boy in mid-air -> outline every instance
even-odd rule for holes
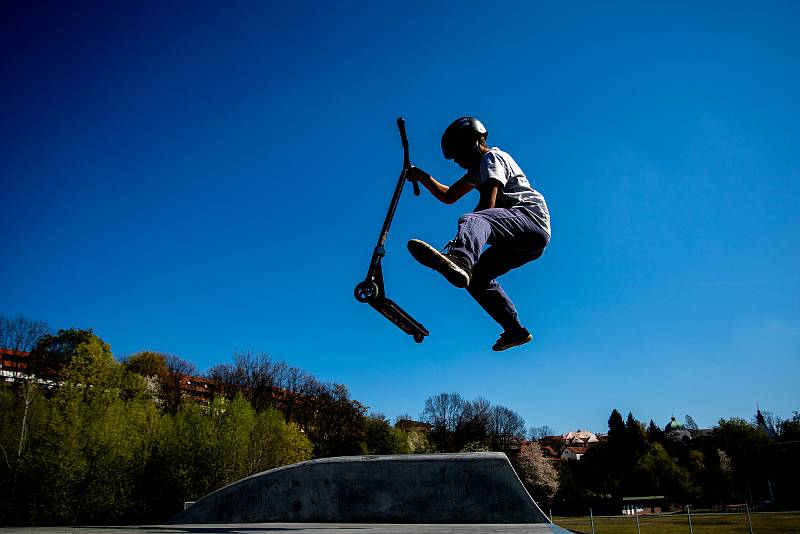
[[[441,252],[423,241],[415,239],[408,241],[408,248],[413,257],[422,264],[439,272],[456,287],[465,288],[473,297],[504,330],[492,349],[500,351],[526,343],[532,339],[532,335],[519,321],[516,308],[497,281],[496,278],[541,256],[550,239],[551,232],[548,208],[542,195],[532,188],[526,176],[510,155],[496,147],[489,148],[486,144],[488,133],[483,124],[475,117],[461,117],[448,126],[442,137],[441,146],[445,158],[453,161],[467,172],[449,187],[439,182],[423,170],[414,167],[409,174],[409,180],[420,182],[436,198],[446,204],[452,204],[476,187],[480,194],[480,200],[474,211],[459,218],[457,235]],[[485,244],[492,246],[483,251]]]

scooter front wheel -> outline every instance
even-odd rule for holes
[[[366,280],[358,283],[354,290],[354,295],[357,301],[364,303],[374,302],[379,297],[379,289],[377,284],[372,281]]]

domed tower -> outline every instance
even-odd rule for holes
[[[673,441],[687,443],[692,439],[692,435],[690,431],[686,429],[684,424],[677,420],[673,414],[669,423],[665,427],[664,431],[667,438]]]
[[[680,430],[685,428],[684,424],[677,420],[673,414],[670,421],[666,426],[664,430],[666,434],[667,433],[674,431]]]

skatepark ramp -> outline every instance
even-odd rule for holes
[[[314,460],[262,472],[221,488],[193,504],[172,519],[171,524],[226,523],[369,523],[465,524],[470,523],[549,523],[548,519],[531,497],[503,453],[460,453],[454,454],[372,456],[343,457]]]

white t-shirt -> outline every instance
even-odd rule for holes
[[[496,199],[495,207],[509,209],[514,207],[525,208],[539,226],[551,236],[550,218],[548,208],[544,197],[534,189],[521,169],[510,155],[493,146],[483,157],[481,161],[479,174],[474,177],[476,186],[480,186],[490,179],[496,180],[503,185]]]

